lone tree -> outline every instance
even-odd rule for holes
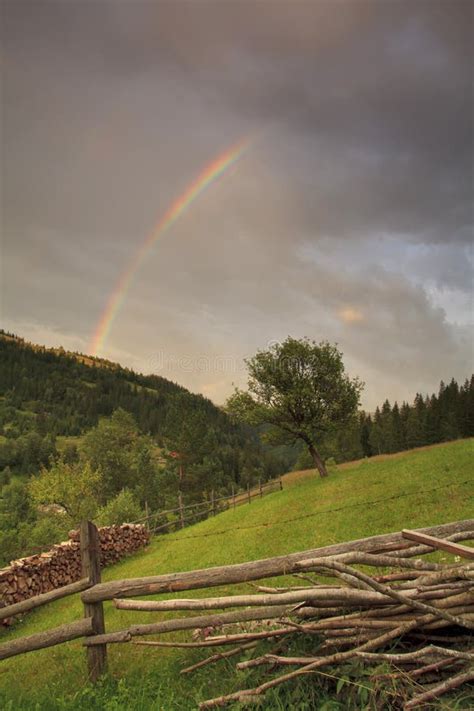
[[[347,423],[357,410],[363,384],[358,378],[350,379],[345,372],[341,353],[336,346],[324,341],[318,344],[307,339],[300,340],[289,337],[284,342],[273,345],[266,350],[258,351],[256,355],[245,361],[248,371],[248,391],[236,390],[227,402],[227,409],[240,420],[252,425],[265,425],[270,427],[265,436],[267,440],[275,442],[303,440],[322,478],[327,476],[327,470],[316,446],[322,436]]]

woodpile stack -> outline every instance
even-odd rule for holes
[[[101,548],[101,567],[105,567],[118,561],[126,555],[143,547],[149,543],[150,535],[145,526],[138,524],[124,524],[98,528]],[[79,541],[79,531],[71,531],[69,534],[70,539],[75,543]]]
[[[136,625],[115,635],[118,641],[128,640],[140,645],[215,648],[222,650],[183,670],[185,674],[209,664],[254,651],[255,657],[237,663],[237,669],[265,668],[273,673],[258,685],[203,702],[199,708],[209,709],[239,702],[247,704],[259,701],[268,690],[305,674],[317,677],[318,673],[344,678],[350,663],[357,661],[373,667],[373,673],[367,680],[374,695],[383,689],[383,682],[399,679],[401,691],[390,692],[401,698],[396,708],[421,708],[446,693],[474,680],[474,548],[456,543],[474,537],[473,530],[457,533],[443,540],[411,531],[404,531],[402,541],[383,552],[352,551],[303,559],[291,566],[299,584],[283,587],[256,586],[253,594],[162,601],[114,599],[118,609],[159,611],[182,610],[203,610],[208,612],[193,617],[169,619],[146,625]],[[157,633],[161,634],[186,629],[192,634],[190,641],[135,641],[133,637]],[[430,561],[417,557],[437,549],[452,552],[451,562]],[[296,656],[294,652],[299,640],[303,641],[304,654]]]
[[[53,546],[48,552],[30,556],[11,562],[10,566],[0,570],[0,605],[4,607],[69,584],[81,579],[81,561],[79,537],[79,531],[70,531],[69,536],[70,540]],[[148,544],[150,535],[143,525],[124,524],[120,526],[103,527],[99,529],[101,548],[101,566],[105,567],[119,560],[129,553],[133,552]],[[2,622],[8,623],[8,619]]]

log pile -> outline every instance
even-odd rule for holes
[[[79,531],[70,531],[69,536],[70,540],[55,545],[47,552],[12,561],[9,566],[0,570],[0,605],[4,607],[44,593],[79,580],[81,576],[81,562],[79,538]],[[101,548],[101,566],[105,567],[119,560],[129,553],[133,552],[148,544],[150,535],[143,525],[125,524],[121,526],[103,527],[99,529]],[[8,618],[2,622],[8,624]]]
[[[398,548],[384,553],[353,551],[300,560],[296,564],[298,585],[286,587],[255,586],[252,594],[245,595],[157,601],[147,600],[114,599],[118,609],[159,611],[182,610],[233,610],[133,626],[124,632],[108,635],[110,641],[131,641],[135,644],[160,647],[223,648],[216,653],[185,669],[183,673],[255,650],[255,657],[237,663],[237,669],[261,668],[271,672],[259,685],[202,702],[199,709],[210,709],[238,702],[249,704],[259,701],[268,690],[305,674],[330,674],[336,678],[347,675],[347,665],[358,660],[374,669],[369,682],[375,696],[379,681],[397,679],[401,682],[394,695],[401,695],[392,708],[421,708],[446,693],[474,681],[474,549],[451,541],[474,539],[473,530],[441,540],[432,537],[427,545],[400,544]],[[133,640],[138,636],[188,629],[192,635],[190,641]],[[452,552],[450,562],[430,561],[417,557],[438,548]],[[288,647],[294,650],[296,641],[305,639],[304,653],[299,656],[288,653]],[[402,533],[407,540],[413,532],[407,531]],[[86,644],[99,642],[90,637]]]

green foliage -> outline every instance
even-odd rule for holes
[[[31,480],[29,486],[29,492],[35,505],[44,507],[54,505],[62,507],[72,526],[78,526],[82,519],[93,519],[97,511],[102,485],[102,479],[100,471],[94,469],[91,463],[82,461],[70,465],[59,459],[49,470],[43,469],[39,475]]]
[[[3,469],[0,473],[0,487],[2,487],[10,483],[11,479],[11,470],[9,466],[7,466],[3,468]]]
[[[320,444],[320,450],[324,458],[333,457],[338,463],[376,455],[399,452],[407,449],[474,435],[474,378],[470,378],[460,388],[454,380],[447,386],[441,383],[438,395],[433,394],[424,398],[418,393],[412,406],[405,402],[400,407],[396,401],[392,407],[387,399],[381,407],[377,407],[373,415],[361,412],[344,426],[323,437]],[[297,469],[312,468],[312,461],[300,450],[297,460],[292,468]]]
[[[0,502],[0,529],[16,528],[20,523],[31,519],[32,515],[31,501],[27,486],[18,480],[14,480],[2,487]]]
[[[307,448],[300,448],[300,452],[297,458],[293,467],[293,470],[297,471],[311,469],[313,466],[313,460]]]
[[[299,340],[289,337],[282,343],[278,343],[246,360],[248,372],[248,392],[237,391],[228,399],[227,407],[237,418],[253,425],[267,424],[271,426],[267,436],[275,440],[275,436],[286,441],[303,441],[307,446],[320,473],[325,474],[324,467],[316,450],[316,444],[325,436],[347,423],[356,412],[363,384],[356,378],[351,379],[345,372],[341,353],[336,346],[323,341],[319,345],[307,339]]]
[[[66,465],[89,460],[94,469],[101,469],[105,484],[100,494],[100,505],[104,504],[125,486],[134,492],[143,508],[145,501],[152,510],[175,506],[179,487],[186,504],[197,501],[214,489],[217,494],[224,494],[239,486],[244,461],[248,454],[256,460],[266,480],[288,470],[288,455],[280,456],[280,450],[271,451],[261,444],[255,431],[247,426],[234,423],[224,411],[209,400],[163,378],[151,375],[145,376],[114,364],[34,346],[0,331],[0,471],[8,466],[13,475],[31,476],[60,458]],[[183,466],[181,481],[176,460],[169,459],[165,466],[163,462],[163,449],[179,452]]]
[[[199,421],[206,436],[194,457],[197,464],[202,464],[204,456],[217,456],[220,477],[227,487],[239,480],[238,464],[242,450],[258,450],[264,468],[277,474],[287,470],[286,462],[264,452],[255,434],[251,429],[232,423],[229,417],[209,400],[159,376],[139,374],[118,365],[87,358],[88,366],[80,357],[31,345],[20,339],[0,331],[0,432],[6,440],[0,440],[0,470],[9,465],[13,473],[35,474],[58,454],[52,446],[55,436],[79,436],[98,425],[100,418],[111,416],[114,411],[121,409],[132,415],[140,433],[150,435],[155,445],[163,446],[180,451],[188,423]],[[62,454],[69,464],[78,457],[73,450]],[[113,495],[120,490],[122,484],[110,481]],[[31,441],[22,440],[31,431],[34,435]],[[125,462],[125,471],[130,472],[129,465]]]
[[[90,430],[83,439],[80,449],[82,458],[88,461],[93,469],[100,470],[102,478],[100,497],[102,504],[120,491],[124,486],[130,485],[135,473],[135,447],[140,437],[136,423],[132,415],[122,409],[117,409],[110,418],[102,418],[96,427]]]
[[[138,501],[133,492],[127,489],[124,489],[120,492],[104,506],[100,508],[97,514],[96,519],[97,524],[101,526],[118,525],[123,523],[136,521],[145,514],[141,509]]]
[[[61,514],[47,513],[49,514],[40,515],[36,521],[31,525],[23,533],[28,536],[28,544],[24,547],[30,548],[35,552],[48,550],[53,545],[59,541],[65,539],[70,528],[69,522],[65,516]]]

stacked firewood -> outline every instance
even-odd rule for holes
[[[338,676],[338,667],[344,667],[354,659],[375,667],[372,681],[397,678],[402,680],[405,698],[393,707],[408,709],[419,708],[448,692],[474,680],[474,549],[442,541],[440,547],[460,554],[450,562],[435,562],[413,557],[437,547],[435,538],[431,546],[416,546],[383,553],[352,552],[303,560],[297,563],[298,585],[286,587],[257,586],[253,594],[209,598],[151,601],[116,599],[114,604],[121,609],[152,610],[218,610],[234,608],[231,612],[207,613],[198,617],[170,619],[151,625],[129,629],[129,638],[139,634],[187,629],[195,632],[189,642],[133,641],[142,645],[213,648],[227,648],[183,670],[184,674],[209,664],[255,650],[256,656],[236,664],[238,669],[261,667],[277,672],[254,688],[242,690],[200,703],[200,709],[209,709],[237,702],[248,704],[259,700],[270,689],[304,674],[316,675],[329,667],[333,676]],[[301,636],[305,636],[305,653],[300,656],[285,654]]]
[[[0,606],[7,606],[74,582],[82,578],[79,531],[70,531],[69,536],[70,540],[53,546],[48,552],[30,556],[11,562],[10,566],[0,570]],[[115,562],[132,552],[148,544],[150,535],[143,525],[125,524],[121,526],[104,527],[99,529],[101,548],[101,563],[103,567]]]
[[[118,561],[126,555],[148,544],[150,539],[150,535],[146,527],[140,524],[124,524],[98,528],[101,547],[101,566],[104,567]],[[75,542],[79,541],[79,531],[71,531],[69,534],[70,539]]]

